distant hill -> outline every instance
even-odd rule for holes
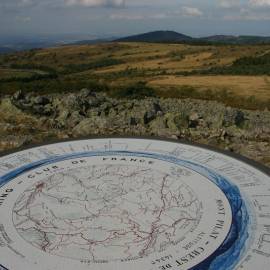
[[[194,38],[190,36],[173,31],[155,31],[136,35],[119,38],[110,36],[104,37],[85,35],[62,35],[34,37],[18,37],[7,40],[0,38],[0,54],[5,54],[20,51],[35,49],[46,48],[58,46],[83,45],[93,45],[102,43],[117,42],[138,42],[161,43],[184,43],[194,45],[234,44],[235,45],[240,44],[244,45],[259,44],[270,44],[270,37],[258,36],[247,36],[219,35],[207,36],[209,37]]]
[[[270,43],[270,37],[258,36],[241,36],[223,35],[213,35],[215,36],[203,37],[205,38],[200,38],[200,40],[209,42],[218,43],[238,44],[259,44]]]
[[[0,44],[0,54],[5,54],[22,51],[26,50],[39,49],[52,47],[57,45],[57,44],[46,42],[20,42],[22,43],[18,43],[3,45]]]
[[[121,42],[154,42],[152,43],[159,42],[176,42],[189,41],[193,40],[193,38],[189,36],[172,31],[153,31],[155,32],[150,32],[142,34],[130,36],[122,38],[116,40],[114,41]]]
[[[65,44],[68,45],[93,45],[103,43],[111,42],[115,40],[116,39],[115,37],[111,37],[111,38],[98,39],[84,40],[77,41],[73,43],[69,44]]]
[[[217,35],[206,37],[199,38],[195,38],[179,33],[172,31],[155,31],[153,32],[149,32],[147,33],[120,38],[115,40],[117,42],[141,42],[164,43],[182,43],[199,44],[201,43],[226,44],[270,44],[270,37],[256,36],[244,36],[222,35]]]
[[[0,47],[0,54],[5,54],[14,52],[14,50],[10,48],[6,47]]]

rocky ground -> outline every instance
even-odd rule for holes
[[[197,142],[236,152],[270,166],[270,111],[253,111],[243,110],[227,107],[222,104],[213,101],[147,98],[142,100],[118,99],[110,98],[104,94],[91,91],[83,88],[79,93],[73,94],[39,96],[32,94],[25,95],[19,92],[12,96],[2,97],[0,105],[0,150],[6,150],[34,143],[47,142],[53,139],[73,138],[94,135],[112,135],[158,136],[160,137],[180,139]]]

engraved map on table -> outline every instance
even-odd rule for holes
[[[199,223],[201,215],[201,203],[194,192],[187,185],[176,178],[166,174],[146,168],[135,166],[119,165],[100,165],[69,170],[64,173],[56,174],[32,186],[25,191],[14,205],[13,212],[14,225],[20,235],[32,245],[50,254],[81,259],[91,257],[93,261],[133,259],[139,258],[155,252],[159,252],[176,242]]]
[[[172,142],[147,139],[123,138],[107,138],[65,142],[42,146],[0,157],[0,269],[46,269],[50,270],[71,269],[140,269],[152,270],[160,269],[252,269],[256,267],[267,269],[270,262],[270,189],[269,174],[237,159],[201,147]]]

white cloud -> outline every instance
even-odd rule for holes
[[[110,16],[110,19],[115,20],[141,20],[143,19],[148,20],[150,19],[161,20],[169,18],[186,17],[199,17],[203,16],[203,12],[199,9],[195,7],[191,7],[185,6],[177,10],[177,9],[173,11],[157,12],[148,12],[150,11],[140,13],[140,14],[132,12],[129,12],[132,10],[126,10],[122,12],[115,13]]]
[[[31,17],[27,16],[17,16],[15,17],[16,21],[23,23],[26,23],[31,22]]]
[[[249,3],[254,6],[270,6],[270,0],[250,0]]]
[[[270,20],[270,15],[267,9],[266,10],[264,9],[259,10],[257,9],[253,9],[249,7],[242,7],[239,12],[232,14],[228,14],[224,16],[224,19],[227,20],[235,20],[252,21],[263,21]]]
[[[222,8],[226,8],[231,9],[229,8],[239,7],[241,5],[241,1],[239,0],[220,0],[220,5]]]
[[[151,15],[151,18],[154,19],[164,19],[168,18],[168,14],[162,13],[157,13],[159,14],[155,14]]]
[[[12,0],[8,1],[4,0],[0,0],[0,7],[3,8],[14,8],[16,9],[21,8],[25,8],[36,5],[37,3],[37,1],[29,0]]]
[[[75,5],[91,7],[105,6],[116,7],[120,7],[125,5],[125,0],[65,0],[65,3],[70,6],[74,6]]]
[[[227,15],[223,17],[224,20],[233,21],[239,20],[244,21],[269,21],[270,19],[270,15],[264,14],[259,15],[253,14],[247,14],[245,15]]]
[[[144,19],[144,16],[140,15],[128,14],[112,14],[110,17],[110,19],[115,20],[139,20]]]
[[[199,9],[194,7],[190,7],[184,6],[186,7],[182,7],[181,12],[180,11],[181,15],[189,17],[195,17],[202,16],[203,14],[203,12]]]
[[[119,13],[115,13],[117,14],[112,14],[110,17],[110,19],[115,20],[134,20],[153,19],[158,19],[156,20],[164,19],[168,18],[169,15],[164,13],[150,14],[133,14]]]
[[[270,0],[249,0],[245,1],[237,0],[220,0],[220,3],[219,1],[221,7],[227,9],[228,12],[224,12],[222,17],[226,20],[230,20],[255,21],[265,21],[270,19],[270,15],[269,11],[270,5]]]
[[[27,5],[32,4],[33,1],[31,0],[21,0],[20,3],[21,1],[21,5]]]

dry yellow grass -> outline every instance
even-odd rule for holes
[[[223,66],[232,64],[237,59],[244,56],[261,55],[269,51],[269,46],[262,47],[250,46],[242,47],[244,46],[223,46],[219,47],[213,46],[197,46],[178,44],[162,44],[140,43],[120,43],[119,46],[127,45],[122,49],[114,53],[113,57],[124,61],[125,63],[96,70],[96,74],[103,74],[122,71],[128,68],[133,69],[147,69],[164,70],[169,73],[174,72],[190,71],[198,69],[206,69],[213,66]],[[170,55],[173,51],[183,55],[184,59],[178,59]]]
[[[95,71],[99,74],[122,71],[128,68],[135,69],[160,69],[170,73],[185,71],[190,71],[197,69],[208,68],[212,66],[219,66],[228,65],[237,59],[244,56],[258,55],[262,55],[270,50],[270,46],[196,46],[184,44],[167,44],[145,43],[107,43],[95,45],[81,45],[57,47],[50,48],[36,51],[31,54],[27,52],[17,56],[17,62],[24,64],[30,61],[38,65],[46,65],[57,69],[70,64],[86,64],[97,61],[101,59],[111,58],[118,59],[125,63],[109,67],[100,68]],[[172,53],[183,55],[184,59],[181,60],[181,57],[174,57]]]
[[[128,68],[135,69],[163,69],[168,72],[187,71],[191,71],[195,69],[202,68],[211,62],[210,58],[212,55],[212,53],[208,52],[197,53],[195,54],[186,55],[184,59],[180,60],[176,60],[170,57],[165,57],[170,51],[162,54],[158,54],[156,59],[138,59],[138,55],[136,61],[130,62],[123,64],[116,65],[112,67],[103,68],[96,71],[98,74],[104,73],[117,72],[122,71]],[[152,57],[156,55],[152,53]]]
[[[219,90],[226,89],[237,95],[246,97],[250,96],[254,96],[262,101],[270,98],[270,76],[228,76],[219,75],[217,76],[187,76],[189,77],[181,76],[165,76],[153,79],[148,83],[153,86],[181,86],[186,85],[194,87],[199,90],[199,89],[204,90],[208,89],[215,90]]]
[[[24,70],[7,69],[1,69],[0,67],[0,79],[4,79],[12,77],[28,77],[32,75],[32,73],[28,71]]]
[[[5,56],[0,56],[0,62],[5,70],[0,70],[0,79],[38,73],[42,74],[41,70],[28,70],[24,73],[14,69],[6,70],[12,64],[26,65],[31,64],[50,67],[56,70],[61,80],[83,81],[94,80],[116,87],[136,82],[141,80],[168,90],[170,86],[175,86],[188,85],[200,89],[222,90],[225,89],[241,96],[254,96],[261,100],[270,98],[270,79],[266,76],[199,76],[192,76],[182,77],[176,75],[186,72],[205,70],[218,67],[225,67],[232,64],[236,60],[242,57],[260,56],[270,52],[270,45],[250,46],[239,46],[235,45],[221,46],[197,46],[185,44],[129,43],[107,43],[95,45],[82,45],[58,47],[26,52],[17,53],[12,56],[6,61]],[[112,64],[98,65],[95,66],[96,63],[101,63],[109,58],[120,61],[112,61]]]
[[[164,63],[163,67],[165,68],[166,66],[169,70],[182,71],[191,71],[195,69],[202,68],[204,65],[209,63],[209,59],[211,58],[212,54],[211,52],[201,52],[203,53],[198,53],[186,55],[184,59],[181,61],[168,61],[168,63]]]

